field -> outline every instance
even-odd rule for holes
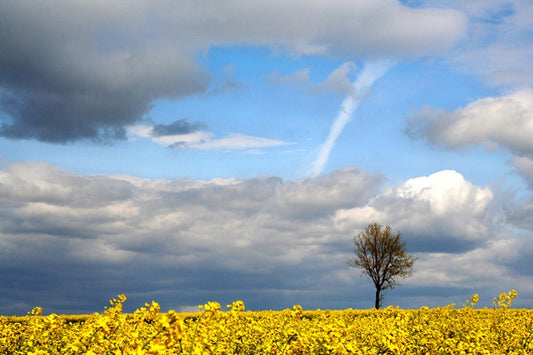
[[[283,311],[246,311],[243,302],[236,301],[223,312],[219,303],[211,302],[201,306],[198,313],[161,312],[156,301],[141,307],[132,314],[122,313],[122,305],[127,298],[122,294],[110,301],[110,306],[101,313],[84,316],[41,315],[41,309],[37,306],[26,317],[0,317],[0,353],[5,354],[533,354],[533,310],[510,308],[517,291],[502,294],[494,300],[494,308],[474,309],[478,296],[474,296],[459,308],[452,305],[440,308],[424,308],[413,310],[405,310],[391,307],[380,310],[324,310],[304,311],[299,305]]]

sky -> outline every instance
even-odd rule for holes
[[[345,262],[354,257],[352,238],[372,222],[393,227],[416,258],[413,275],[385,294],[384,304],[410,308],[461,305],[476,292],[480,297],[479,307],[489,306],[499,293],[518,290],[514,306],[533,308],[533,45],[533,3],[525,0],[398,0],[168,1],[0,1],[0,314],[24,314],[39,305],[45,313],[100,313],[117,294],[126,294],[125,311],[131,311],[155,299],[163,309],[190,310],[210,300],[225,304],[242,299],[249,310],[284,309],[299,303],[305,309],[373,308],[373,284]]]

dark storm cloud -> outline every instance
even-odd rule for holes
[[[21,0],[0,2],[0,135],[15,139],[35,139],[49,142],[62,143],[84,139],[108,142],[125,139],[125,127],[137,123],[147,114],[156,99],[177,99],[207,90],[210,82],[209,76],[198,65],[196,56],[213,46],[244,45],[282,47],[295,54],[329,54],[370,57],[378,55],[395,56],[415,56],[434,52],[452,46],[464,34],[465,18],[458,12],[449,10],[411,9],[392,1],[332,2],[326,14],[321,3],[304,4],[296,0],[282,3],[253,1],[204,2],[188,1],[168,2],[162,1],[142,2],[116,1],[111,4],[104,2],[74,2],[60,0],[41,2]]]
[[[158,124],[154,125],[151,132],[152,136],[158,137],[161,136],[176,135],[189,134],[201,129],[205,128],[205,125],[199,122],[191,123],[186,119],[179,119],[172,123],[168,124]]]
[[[121,20],[111,8],[81,3],[74,4],[57,1],[38,3],[21,1],[14,3],[1,3],[0,8],[0,99],[1,119],[0,134],[6,137],[36,139],[44,141],[61,143],[81,139],[93,139],[105,141],[125,139],[124,126],[138,122],[150,109],[152,100],[163,97],[174,98],[205,90],[209,81],[189,56],[179,49],[172,50],[168,45],[160,47],[146,43],[146,38],[139,38],[139,44],[134,37],[140,35],[136,32],[143,23],[140,19],[141,14],[125,13],[125,18]],[[105,43],[101,40],[115,37],[114,43]]]

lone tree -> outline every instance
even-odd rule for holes
[[[375,299],[375,308],[379,310],[383,298],[382,291],[393,288],[399,284],[397,279],[412,276],[412,268],[416,259],[407,253],[406,247],[406,243],[402,241],[399,232],[394,236],[391,232],[391,228],[388,224],[384,229],[377,223],[373,223],[353,238],[356,258],[348,261],[347,264],[354,267],[362,269],[362,272],[371,278],[376,288]]]

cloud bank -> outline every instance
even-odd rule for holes
[[[212,79],[200,66],[197,60],[198,55],[216,46],[249,45],[283,49],[297,55],[329,55],[352,58],[397,57],[410,57],[436,53],[451,47],[465,33],[466,19],[459,11],[439,9],[412,9],[392,0],[343,0],[328,2],[326,7],[322,1],[301,2],[297,1],[249,1],[203,2],[191,1],[167,2],[163,1],[141,2],[117,1],[112,4],[100,1],[74,3],[62,0],[39,3],[22,1],[0,3],[0,135],[14,139],[35,139],[48,142],[63,143],[85,139],[107,142],[126,139],[126,126],[138,124],[149,111],[155,99],[179,99],[189,95],[206,92]]]
[[[73,174],[41,161],[3,165],[0,171],[0,280],[4,286],[0,301],[0,314],[24,314],[38,303],[48,312],[99,312],[111,297],[124,292],[129,298],[128,307],[135,308],[155,298],[165,308],[179,309],[213,300],[224,302],[242,298],[251,309],[282,309],[298,303],[307,308],[371,308],[372,292],[370,283],[344,264],[352,255],[351,236],[373,221],[390,224],[404,236],[409,248],[419,259],[414,276],[385,300],[404,307],[435,306],[462,301],[477,292],[489,298],[508,288],[518,288],[521,305],[533,305],[533,288],[524,267],[531,268],[533,228],[520,215],[524,208],[509,211],[507,224],[501,224],[503,211],[493,204],[497,202],[490,188],[473,185],[455,171],[444,171],[408,180],[396,186],[384,186],[384,177],[353,168],[346,168],[312,179],[284,181],[273,176],[251,179],[175,180],[142,179],[131,176],[88,176]],[[518,227],[523,228],[521,235],[511,233]]]

